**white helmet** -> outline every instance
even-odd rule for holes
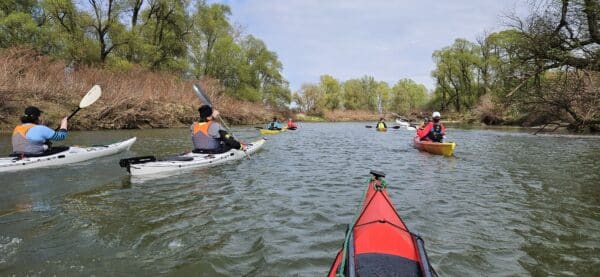
[[[433,112],[432,117],[433,118],[437,117],[440,118],[441,116],[441,114],[440,113],[436,111],[437,112]]]

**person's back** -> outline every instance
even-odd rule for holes
[[[290,129],[295,128],[297,128],[297,125],[294,123],[293,122],[291,118],[289,118],[287,123],[287,127]]]
[[[386,129],[387,127],[387,126],[383,118],[380,118],[380,119],[376,126],[377,129]]]
[[[214,154],[223,153],[233,149],[245,150],[245,146],[240,143],[224,130],[223,131],[218,123],[213,121],[213,118],[219,115],[218,111],[213,111],[212,107],[203,104],[198,110],[200,117],[200,122],[193,123],[191,127],[193,146],[194,144],[194,153],[205,153]]]
[[[50,148],[48,145],[48,140],[59,141],[66,139],[67,135],[67,118],[64,118],[61,122],[61,127],[57,132],[41,124],[40,118],[42,111],[35,107],[29,107],[25,109],[25,115],[21,119],[22,124],[15,127],[12,134],[12,143],[13,151],[12,155],[31,156],[37,156],[51,153],[46,153]],[[60,148],[64,150],[67,148]]]
[[[278,119],[274,117],[272,122],[268,124],[267,129],[270,130],[281,130],[282,128],[281,124],[276,120]]]

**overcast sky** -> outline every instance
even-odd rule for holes
[[[410,78],[433,89],[434,81],[430,74],[434,67],[432,56],[433,51],[451,45],[456,38],[465,38],[471,41],[488,33],[505,28],[506,15],[516,13],[522,15],[528,10],[527,0],[418,0],[414,1],[370,0],[365,1],[351,0],[213,0],[208,3],[220,2],[229,5],[232,10],[231,22],[242,26],[246,34],[251,34],[264,41],[269,49],[277,53],[284,67],[283,72],[293,92],[297,91],[303,83],[318,83],[320,75],[329,74],[341,81],[369,75],[393,85],[402,78]]]

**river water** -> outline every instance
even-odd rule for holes
[[[305,123],[297,130],[270,137],[263,149],[250,159],[155,180],[133,181],[118,165],[119,158],[149,154],[165,155],[182,152],[190,148],[188,129],[73,132],[66,143],[85,145],[107,143],[134,136],[139,138],[130,152],[65,168],[54,168],[0,175],[0,275],[36,276],[63,275],[129,276],[133,275],[212,276],[324,276],[343,241],[344,232],[360,205],[371,168],[386,172],[392,200],[409,228],[423,237],[433,266],[441,276],[535,275],[600,276],[600,139],[595,137],[533,136],[523,131],[512,131],[448,128],[449,138],[457,143],[454,157],[436,156],[416,151],[411,144],[412,132],[397,130],[381,133],[364,127],[365,123]],[[251,126],[233,128],[237,137],[250,141],[260,136]],[[0,137],[0,153],[10,152],[10,134]]]

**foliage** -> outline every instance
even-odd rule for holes
[[[30,45],[42,53],[64,60],[67,64],[99,66],[125,70],[140,66],[151,70],[177,74],[182,77],[209,78],[218,79],[228,94],[237,98],[278,107],[287,106],[291,99],[288,83],[281,73],[283,68],[276,53],[268,49],[263,41],[250,35],[244,35],[230,24],[231,9],[225,4],[208,4],[203,0],[91,0],[85,1],[63,0],[5,0],[0,2],[0,48],[7,48],[24,44]]]
[[[539,9],[533,11],[527,18],[510,17],[512,23],[507,30],[490,34],[474,43],[463,39],[457,39],[453,45],[434,52],[433,57],[437,67],[431,74],[436,80],[436,88],[430,105],[443,110],[453,110],[459,112],[469,111],[476,108],[484,121],[501,122],[496,118],[491,119],[490,111],[496,116],[500,110],[511,117],[525,117],[526,121],[541,124],[557,121],[567,122],[574,131],[600,130],[600,94],[594,89],[600,69],[600,3],[594,0],[564,0],[562,1],[542,1]],[[486,107],[475,107],[482,104]]]

